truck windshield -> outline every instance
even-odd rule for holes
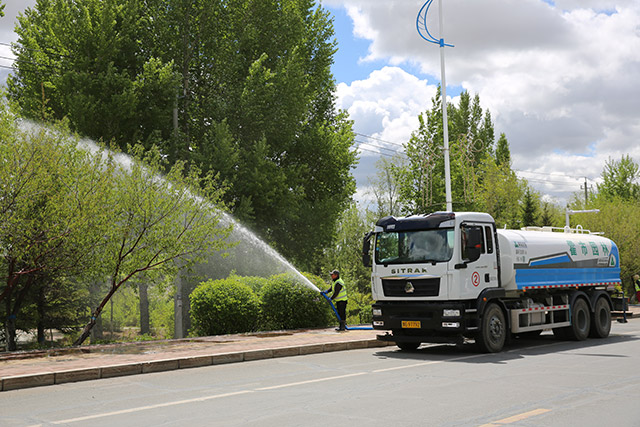
[[[450,260],[453,252],[454,238],[454,229],[437,229],[414,231],[392,232],[384,232],[377,235],[375,246],[375,260],[377,264],[394,264],[428,262],[446,262]]]

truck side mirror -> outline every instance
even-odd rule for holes
[[[363,244],[362,257],[363,265],[366,267],[370,267],[372,266],[372,262],[370,252],[371,247],[370,240],[373,235],[373,233],[372,232],[368,232],[363,239]]]

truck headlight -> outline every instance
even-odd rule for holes
[[[443,317],[459,317],[460,315],[460,310],[458,309],[444,309],[443,312]]]
[[[373,308],[372,310],[373,316],[382,316],[382,309],[380,308]]]
[[[373,321],[373,326],[377,326],[381,327],[384,326],[384,322],[382,321]]]
[[[443,322],[442,325],[443,328],[458,328],[460,327],[460,323],[458,322]]]

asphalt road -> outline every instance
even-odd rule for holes
[[[423,346],[415,353],[406,353],[391,347],[317,354],[207,367],[3,392],[0,396],[0,426],[58,425],[79,426],[324,426],[334,425],[370,426],[571,426],[640,426],[640,374],[640,320],[635,319],[626,324],[614,323],[610,338],[580,342],[561,342],[546,332],[536,340],[517,340],[502,353],[487,355],[476,353],[473,346]]]

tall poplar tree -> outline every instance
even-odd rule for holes
[[[335,84],[330,68],[336,48],[332,19],[326,10],[309,0],[40,0],[19,19],[15,49],[17,70],[8,82],[10,94],[27,117],[43,120],[67,117],[73,129],[94,139],[113,140],[123,149],[140,141],[147,149],[156,144],[171,163],[180,160],[190,161],[206,171],[217,172],[229,187],[224,199],[235,215],[302,267],[309,267],[335,231],[337,218],[355,192],[355,182],[350,172],[357,159],[351,148],[354,136],[347,116],[335,109]]]

